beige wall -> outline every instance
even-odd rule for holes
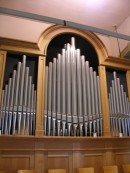
[[[109,56],[119,56],[120,52],[119,54],[119,48],[120,46],[120,51],[121,51],[126,47],[129,42],[130,41],[119,39],[118,38],[119,42],[119,46],[118,48],[118,43],[117,38],[106,36],[101,35],[97,34],[97,35],[102,41],[106,47],[106,48],[108,52]],[[129,35],[130,35],[130,16],[124,20],[117,29],[117,32],[122,34]]]

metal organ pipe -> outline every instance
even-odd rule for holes
[[[26,121],[26,117],[27,105],[27,98],[28,88],[29,74],[29,67],[26,67],[25,72],[25,86],[23,98],[23,109],[22,122],[22,135],[26,134],[25,133],[25,127],[26,123],[25,125]]]
[[[67,94],[67,115],[71,115],[71,91],[72,93],[71,88],[71,66],[70,51],[70,44],[67,44],[66,57],[66,80]]]
[[[82,136],[83,136],[83,109],[82,104],[83,106],[82,101],[82,80],[81,76],[82,78],[81,73],[81,61],[80,50],[78,49],[76,50],[77,60],[77,97],[78,95],[77,99],[78,97],[78,103],[77,101],[78,107],[78,112],[79,126],[79,135]]]
[[[101,104],[101,100],[100,89],[100,85],[99,76],[97,76],[97,80],[98,92],[98,101],[99,105],[98,103],[99,109],[99,115],[100,129],[100,135],[102,135],[102,130],[103,132],[102,127],[102,117]]]
[[[65,61],[66,57],[66,54],[65,49],[62,49],[62,52],[61,65],[62,63],[61,67],[62,65],[61,74],[62,75],[61,82],[62,87],[61,91],[62,95],[61,93],[62,99],[61,98],[62,111],[62,131],[63,137],[65,135],[65,131],[66,121],[66,59]]]
[[[46,71],[45,84],[45,99],[44,112],[44,135],[47,135],[47,117],[48,103],[48,68],[46,65]]]
[[[52,117],[51,116],[52,112],[51,114],[52,108],[52,102],[51,104],[52,96],[52,62],[49,62],[48,78],[48,127],[47,132],[48,130],[48,136],[52,135],[51,134],[51,123]]]
[[[119,78],[117,78],[117,75],[115,71],[114,70],[113,75],[114,80],[112,80],[112,86],[110,88],[109,98],[109,102],[110,108],[109,108],[111,112],[111,128],[112,134],[117,136],[118,135],[129,136],[130,134],[130,128],[129,121],[130,123],[129,114],[129,106],[130,104],[127,97],[126,92],[125,92],[122,84],[121,83]]]
[[[4,133],[7,134],[8,134],[8,121],[9,111],[9,107],[10,95],[11,91],[10,93],[12,80],[13,79],[9,78],[8,85],[7,96],[6,107],[5,120],[4,119],[5,123],[5,128]]]
[[[53,72],[52,79],[52,125],[53,133],[52,131],[54,137],[55,135],[56,131],[55,133],[56,123],[56,58],[53,58],[53,64],[52,68]]]
[[[60,136],[61,128],[61,54],[58,54],[57,63],[57,92],[56,90],[57,94],[57,135]]]
[[[88,130],[88,116],[87,111],[88,107],[87,102],[87,90],[86,86],[87,88],[86,79],[85,72],[86,74],[85,60],[85,56],[81,56],[81,66],[82,74],[81,72],[82,76],[82,89],[83,103],[83,111],[84,123],[84,127],[85,131],[84,129],[85,136],[87,136]]]
[[[49,135],[56,136],[54,135],[63,136],[91,136],[96,132],[98,136],[102,134],[102,119],[101,106],[100,95],[99,78],[95,72],[94,72],[92,67],[89,67],[89,62],[85,60],[85,56],[81,55],[80,50],[75,48],[75,38],[71,37],[71,44],[67,43],[62,50],[61,54],[57,54],[57,58],[53,58],[53,62],[49,62],[49,66],[46,69],[45,106],[45,111],[44,122],[46,122],[45,127],[44,125],[45,131],[44,135],[51,136]]]
[[[17,66],[17,70],[13,70],[12,78],[9,78],[8,84],[5,85],[5,90],[3,90],[2,95],[2,105],[1,110],[0,125],[0,129],[2,134],[7,134],[30,135],[34,134],[35,129],[34,124],[34,112],[33,107],[36,106],[33,102],[34,102],[34,97],[33,99],[34,91],[34,84],[32,84],[32,79],[31,75],[29,78],[29,67],[26,67],[26,56],[24,55],[22,59],[22,63],[18,62]],[[36,100],[35,103],[36,105]]]
[[[66,47],[67,48],[66,51],[66,88],[67,92],[66,90],[67,99],[66,102],[67,110],[66,114],[67,112],[67,127],[68,131],[67,134],[69,137],[71,133],[72,121],[72,101],[71,103],[72,95],[71,80],[71,76],[72,78],[71,73],[71,48],[70,44],[67,44]],[[74,47],[74,42],[73,45]]]
[[[87,101],[88,105],[88,113],[89,125],[88,123],[89,127],[89,135],[92,136],[92,115],[91,102],[92,104],[91,100],[92,102],[91,95],[91,85],[90,70],[89,63],[90,62],[86,61],[86,76],[87,80],[86,78],[87,86],[87,97],[88,103]]]

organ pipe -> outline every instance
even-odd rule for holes
[[[32,84],[32,78],[29,74],[29,67],[26,67],[26,56],[24,55],[22,59],[22,63],[18,62],[17,66],[17,70],[13,70],[13,73],[11,78],[9,78],[8,82],[5,86],[2,92],[2,100],[0,116],[0,129],[2,134],[6,134],[29,135],[33,135],[35,132],[35,119],[34,121],[35,112],[34,108],[36,103],[36,100],[34,100],[34,92],[37,93],[34,90],[34,84]]]
[[[93,68],[89,66],[89,62],[86,59],[84,55],[81,55],[80,49],[76,49],[75,37],[71,37],[71,44],[67,43],[61,51],[62,54],[58,53],[57,58],[53,58],[53,62],[49,62],[49,66],[46,66],[46,75],[48,72],[48,76],[46,76],[45,99],[45,108],[44,119],[45,125],[44,129],[45,133],[44,134],[48,136],[56,136],[54,135],[63,136],[92,136],[95,132],[98,136],[102,134],[102,115],[101,110],[100,89],[99,78]]]
[[[130,124],[129,126],[130,119],[129,114],[130,116],[130,111],[129,107],[130,103],[129,103],[127,95],[122,84],[121,83],[119,78],[117,78],[117,74],[114,70],[113,75],[113,81],[112,79],[111,84],[109,96],[109,108],[111,115],[110,121],[111,123],[111,131],[114,136],[120,136],[122,134],[124,136],[129,136],[130,134]]]

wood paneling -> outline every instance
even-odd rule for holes
[[[97,173],[102,172],[102,167],[104,160],[103,154],[101,153],[93,153],[89,154],[91,153],[86,154],[88,153],[84,154],[84,162],[83,160],[84,167],[94,167],[94,169],[95,171],[93,172]]]
[[[37,88],[37,107],[36,111],[37,109],[36,114],[36,135],[39,136],[43,136],[43,124],[44,108],[44,94],[45,78],[45,57],[41,56],[39,58],[38,69],[38,73]]]
[[[15,52],[30,53],[28,54],[32,53],[30,54],[42,55],[42,54],[39,47],[37,43],[30,42],[17,40],[5,38],[0,38],[0,48],[1,50],[5,50],[5,51],[7,50],[11,52]]]
[[[128,98],[130,102],[130,70],[128,70],[126,74],[127,85],[128,93]]]
[[[26,155],[22,154],[24,155],[17,154],[17,155],[12,154],[10,155],[1,155],[0,158],[0,170],[5,170],[9,172],[10,173],[15,173],[18,171],[16,170],[25,169],[32,169],[34,164],[33,161],[34,160],[30,157],[32,156]]]
[[[107,93],[108,94],[107,90],[107,86],[106,71],[105,66],[99,66],[99,72],[100,82],[101,98],[102,111],[103,123],[103,135],[106,136],[110,136],[110,118],[109,114],[108,101],[108,97]]]
[[[6,170],[10,173],[16,173],[16,170],[21,169],[35,169],[39,173],[47,173],[48,169],[66,169],[68,173],[77,173],[77,168],[82,167],[94,167],[96,173],[103,173],[103,166],[118,165],[119,169],[119,173],[122,173],[122,165],[130,162],[130,138],[128,137],[117,138],[111,137],[97,137],[96,139],[92,137],[83,137],[79,138],[67,137],[60,138],[56,137],[23,137],[17,136],[13,137],[5,136],[0,136],[0,170]]]
[[[130,164],[130,152],[118,152],[116,153],[115,154],[115,161],[117,166],[118,164],[119,172],[119,173],[123,173],[123,170],[122,165],[125,164]]]
[[[93,34],[89,32],[81,32],[78,30],[61,26],[54,26],[47,30],[43,34],[40,39],[38,43],[30,43],[7,39],[0,38],[0,49],[3,51],[0,51],[0,96],[3,82],[4,68],[6,57],[6,51],[21,52],[40,55],[39,57],[38,72],[37,95],[36,125],[36,135],[31,137],[32,136],[0,136],[0,170],[6,170],[10,173],[15,173],[19,169],[36,169],[37,173],[47,173],[47,169],[62,168],[67,169],[67,173],[77,173],[77,167],[95,167],[95,173],[102,173],[102,167],[105,165],[113,165],[117,164],[119,168],[119,173],[122,173],[122,164],[130,163],[130,138],[126,137],[118,138],[110,137],[110,126],[108,106],[107,90],[106,75],[106,66],[126,70],[130,70],[130,61],[123,58],[113,57],[108,57],[107,51],[101,41]],[[43,136],[43,131],[44,103],[45,61],[45,56],[48,44],[55,36],[66,32],[78,34],[90,41],[95,48],[97,52],[99,60],[100,67],[99,68],[101,91],[102,108],[103,118],[103,129],[104,137],[60,137],[49,137]]]
[[[4,71],[6,59],[6,53],[8,52],[4,51],[1,51],[0,49],[0,105],[1,103],[1,95],[3,83]]]

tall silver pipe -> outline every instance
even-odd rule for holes
[[[55,136],[56,134],[56,58],[53,58],[53,62],[52,69],[53,72],[52,77],[52,135]]]
[[[95,104],[95,111],[96,125],[96,132],[99,137],[100,131],[99,127],[100,129],[99,117],[100,119],[99,114],[99,107],[98,103],[99,105],[98,98],[98,89],[97,76],[96,72],[94,70],[93,76],[94,74],[94,91],[95,95],[94,93],[95,97],[94,96]]]
[[[67,96],[67,105],[66,103],[67,109],[67,115],[69,115],[70,117],[71,113],[71,91],[72,93],[71,88],[71,63],[70,50],[71,52],[70,48],[70,44],[67,44],[66,57],[66,90],[67,94],[66,92]]]
[[[11,91],[10,102],[9,111],[9,115],[8,128],[8,134],[12,133],[11,132],[12,120],[13,112],[14,98],[15,85],[16,81],[16,70],[13,70],[12,82]]]
[[[61,75],[62,73],[62,79],[61,81],[62,83],[61,82],[62,88],[61,90],[62,94],[61,104],[62,108],[62,134],[64,137],[65,133],[66,119],[66,53],[65,49],[62,49],[62,57],[61,62],[62,66],[61,73],[62,71]]]
[[[72,45],[71,50],[71,71],[72,77],[71,75],[72,79],[72,110],[73,126],[73,135],[76,136],[77,134],[78,121],[77,112],[77,83],[76,72],[77,74],[76,69],[76,58],[75,49]]]
[[[115,86],[113,79],[112,81],[112,93],[113,103],[114,107],[113,105],[114,109],[114,115],[115,119],[114,117],[115,123],[115,135],[117,136],[119,132],[118,121],[118,117],[119,109],[117,107],[116,97]]]
[[[57,63],[57,135],[60,136],[61,126],[61,57],[62,59],[61,54],[58,54]]]
[[[78,111],[79,126],[79,135],[82,136],[83,136],[83,109],[82,104],[83,106],[82,100],[83,96],[82,98],[82,82],[81,67],[81,61],[80,50],[78,49],[77,48],[76,53],[77,59],[76,57],[77,61],[77,93],[78,101],[77,99],[78,103],[77,101]]]
[[[111,129],[113,136],[116,130],[115,125],[115,117],[113,116],[115,116],[114,112],[114,108],[113,105],[114,107],[113,99],[112,95],[113,97],[112,91],[112,87],[110,87],[110,103],[109,103],[111,106],[111,117],[110,117],[112,122],[111,125]]]
[[[87,90],[87,100],[88,106],[87,105],[88,109],[89,124],[89,134],[91,137],[92,133],[92,117],[91,102],[91,91],[90,87],[91,89],[90,82],[90,72],[89,63],[87,60],[85,66],[86,64],[86,76]]]
[[[36,100],[37,100],[36,94],[36,90],[34,90],[34,97],[33,95],[34,100],[33,105],[34,103],[33,108],[33,135],[35,135],[36,123],[36,102],[37,104]]]
[[[93,81],[94,83],[93,76],[93,69],[94,68],[90,67],[90,84],[91,88],[90,86],[91,100],[91,108],[92,112],[91,113],[91,117],[89,118],[91,122],[92,120],[93,130],[94,134],[96,131],[96,130],[95,127],[96,129],[95,124],[96,119],[95,114],[95,105],[94,96],[95,98],[94,94],[95,96],[94,89],[94,85]],[[91,132],[90,135],[93,135],[91,133],[93,132]]]
[[[93,74],[97,72],[94,72],[92,67],[90,67],[90,78],[91,88],[91,92],[92,100],[91,98],[92,102],[92,105],[91,103],[92,109],[92,118],[93,132],[94,134],[97,133],[97,120],[96,109],[97,105],[95,104],[98,104],[94,101],[96,101],[96,91],[95,90],[96,86],[96,82],[94,80],[94,75],[96,74]]]
[[[4,133],[4,129],[5,119],[6,109],[7,97],[8,89],[8,85],[6,83],[5,87],[4,98],[2,112],[2,128],[1,131],[3,135]]]
[[[124,119],[123,119],[126,114],[126,108],[125,103],[124,90],[123,85],[121,85],[121,94],[123,107],[123,114],[124,114],[121,120],[122,126],[122,132],[124,136],[125,134],[125,126]]]
[[[75,50],[75,38],[73,37],[71,37],[71,48]]]
[[[34,107],[33,109],[34,105],[34,84],[32,84],[31,87],[31,97],[30,110],[30,115],[29,128],[29,134],[32,135],[33,135],[33,123],[34,111]]]
[[[14,100],[13,115],[13,119],[12,130],[12,134],[15,134],[16,132],[16,122],[17,112],[18,106],[17,108],[18,104],[18,98],[19,86],[20,76],[21,62],[18,62],[17,69],[16,79],[15,92]]]
[[[45,84],[45,101],[44,114],[44,135],[47,135],[47,117],[48,103],[48,66],[46,66],[46,71]]]
[[[49,137],[51,134],[51,123],[52,117],[51,113],[52,109],[52,62],[49,62],[48,78],[48,127],[47,132]]]
[[[118,114],[120,112],[119,101],[119,97],[117,85],[117,79],[116,72],[113,72],[114,80],[113,84],[115,97],[115,100],[117,111]]]
[[[22,63],[20,75],[20,82],[19,91],[18,106],[18,134],[22,133],[21,132],[21,126],[22,112],[23,97],[24,88],[24,84],[25,72],[26,61],[26,57],[24,54],[22,61]]]
[[[126,137],[128,132],[127,131],[127,124],[126,120],[128,113],[127,100],[128,100],[126,94],[126,92],[124,92],[125,105],[126,109],[126,113],[123,119],[124,121],[124,128],[125,134],[124,134]]]
[[[19,93],[19,98],[18,107],[18,111],[22,112],[23,97],[24,93],[24,87],[25,73],[26,61],[26,57],[24,54],[22,61],[21,71],[20,76],[20,80]]]
[[[126,114],[125,99],[124,98],[124,89],[122,84],[121,87],[121,95],[123,107],[123,113]]]
[[[72,97],[71,93],[72,95],[71,80],[71,76],[72,78],[71,73],[71,49],[70,44],[67,44],[66,57],[66,90],[67,100],[66,104],[67,108],[67,124],[68,136],[70,136],[72,125],[72,108],[71,110],[72,106],[72,102],[71,101]],[[74,41],[73,43],[73,48],[74,46]]]
[[[85,66],[85,56],[81,56],[81,60],[82,74],[82,84],[83,98],[83,108],[84,122],[84,126],[85,136],[87,136],[88,130],[88,121],[87,108],[88,110],[87,105],[87,86],[86,81],[86,77],[85,73],[86,75]]]
[[[114,84],[113,88],[114,86],[115,96],[117,111],[116,113],[117,115],[118,127],[119,131],[118,129],[119,133],[122,133],[121,126],[121,110],[120,101],[120,97],[119,93],[120,95],[119,90],[120,92],[118,84],[119,82],[117,79],[117,77],[116,72],[113,72],[114,80]]]
[[[38,91],[34,90],[33,95],[33,101],[34,99],[33,104],[33,116],[32,129],[32,134],[35,135],[36,123],[36,108],[37,104],[36,106],[37,100],[37,92]]]
[[[27,102],[27,115],[26,128],[26,134],[29,135],[29,129],[30,125],[29,127],[30,121],[30,116],[31,112],[30,114],[31,110],[31,97],[32,83],[32,76],[29,76],[28,85],[28,89]]]
[[[22,135],[26,134],[25,125],[26,127],[26,119],[27,115],[26,117],[27,105],[27,100],[28,88],[29,74],[29,67],[26,67],[25,72],[25,83],[24,88],[23,103],[23,108],[22,123]]]
[[[112,117],[113,119],[112,114],[112,108],[111,104],[112,106],[111,101],[111,95],[110,92],[108,97],[109,103],[109,107],[110,119],[110,128],[113,133],[113,120]]]
[[[12,78],[9,78],[8,85],[7,96],[6,109],[5,120],[4,133],[4,134],[8,134],[8,123],[9,109],[10,98],[11,92],[10,93],[11,89]]]
[[[119,95],[118,93],[119,98],[119,102],[120,112],[122,115],[123,111],[122,102],[121,91],[121,87],[120,80],[121,79],[117,78],[117,85],[118,91]]]
[[[97,80],[98,94],[98,101],[99,105],[98,103],[99,108],[99,112],[100,122],[99,120],[100,124],[100,135],[102,136],[103,131],[102,122],[102,116],[101,103],[101,96],[100,87],[100,83],[99,76],[97,76]]]

